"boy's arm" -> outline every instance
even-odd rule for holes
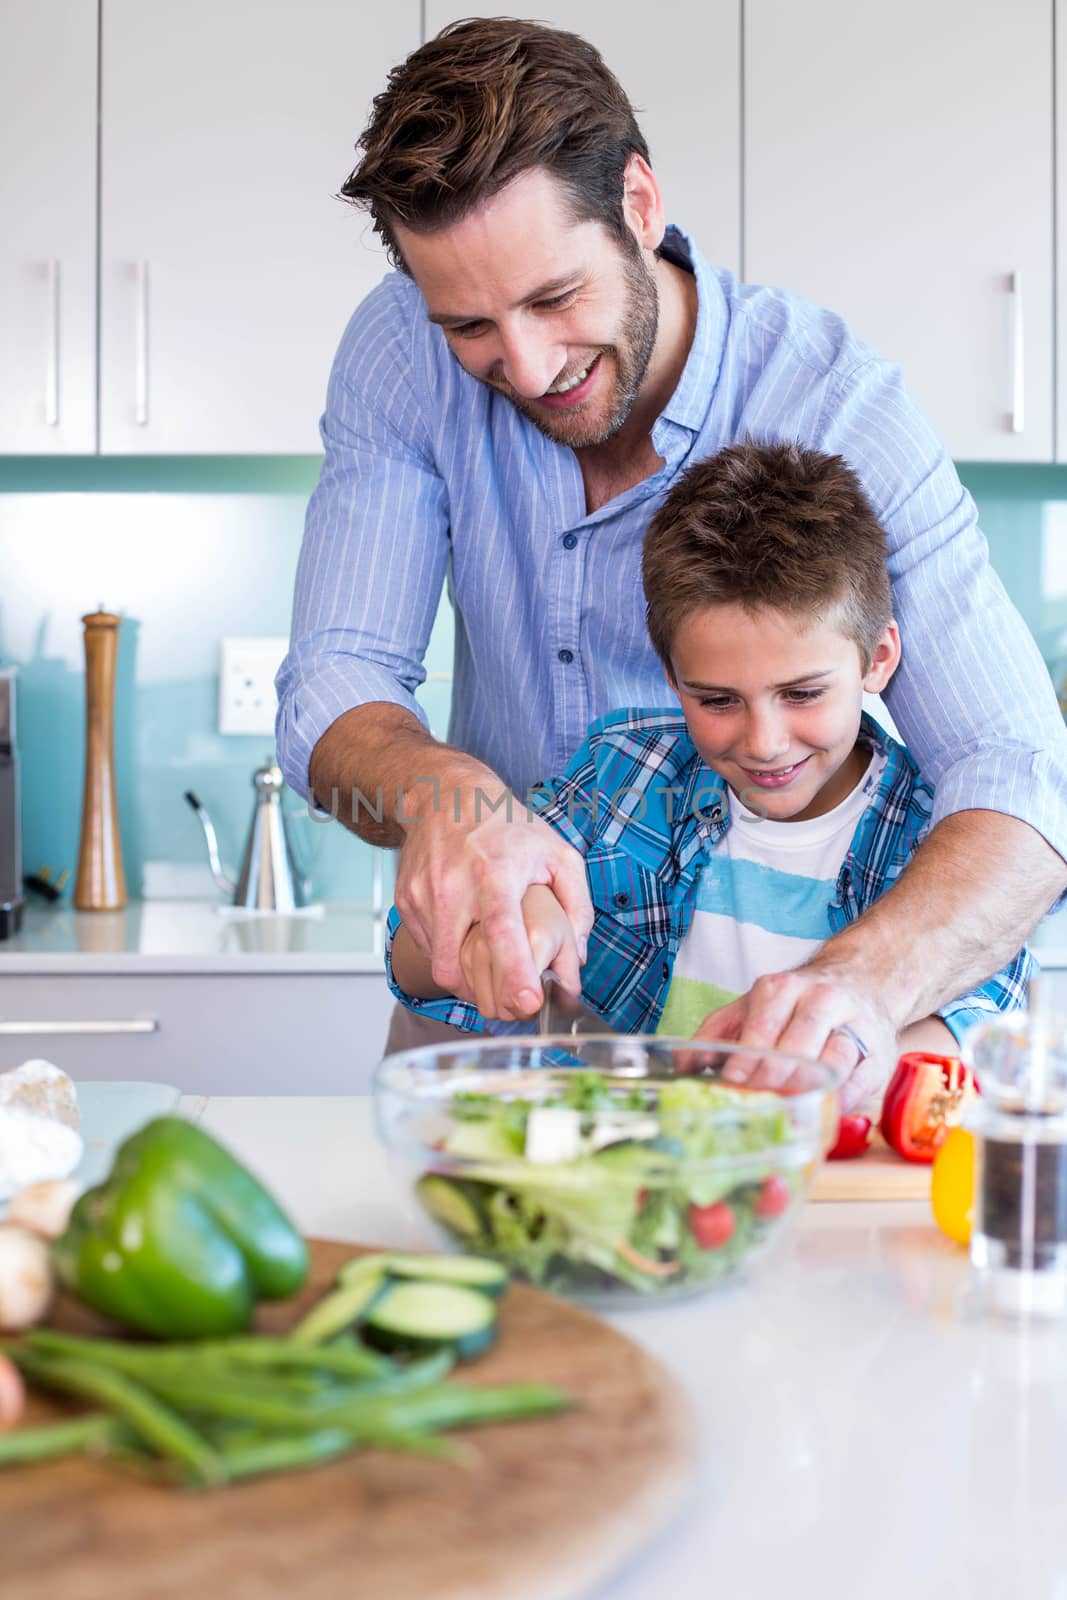
[[[391,953],[392,972],[397,985],[406,995],[420,999],[444,999],[449,992],[435,983],[432,974],[431,961],[419,948],[406,925],[400,923],[392,940]]]
[[[482,924],[470,928],[459,953],[465,982],[477,1000],[478,1013],[434,981],[430,959],[423,954],[395,909],[391,912],[386,956],[388,977],[394,993],[404,1002],[446,1002],[450,1014],[441,1020],[457,1021],[450,1008],[459,1007],[473,1015],[459,1024],[472,1027],[486,1018],[514,1019],[505,1002],[504,977],[497,953]],[[528,889],[522,900],[523,921],[539,973],[551,965],[565,987],[576,994],[580,989],[580,964],[570,921],[549,887],[535,884]]]
[[[486,1023],[475,1005],[443,991],[419,965],[421,959],[410,930],[405,929],[395,905],[388,915],[384,956],[385,972],[390,991],[399,1002],[421,1015],[470,1032],[484,1032]],[[401,973],[397,972],[394,961],[394,951],[399,944]]]
[[[956,1056],[959,1048],[956,1038],[946,1023],[938,1015],[931,1015],[907,1026],[898,1033],[897,1040],[898,1055],[913,1052],[926,1052],[939,1055]]]

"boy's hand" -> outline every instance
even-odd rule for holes
[[[847,1111],[884,1089],[897,1058],[897,1026],[879,1000],[850,982],[832,978],[813,967],[801,967],[793,971],[768,975],[756,980],[749,992],[709,1015],[697,1030],[695,1040],[731,1041],[754,1051],[771,1050],[822,1062],[843,1070],[848,1076],[840,1091],[842,1108]],[[727,1073],[732,1081],[749,1083],[753,1087],[779,1088],[790,1081],[789,1063],[755,1055],[748,1061],[737,1059]],[[864,1044],[868,1053],[864,1056],[848,1032],[838,1031],[847,1026]]]
[[[528,888],[522,900],[522,913],[524,925],[538,973],[551,966],[565,987],[576,994],[580,989],[580,962],[572,924],[552,890],[541,884]],[[539,984],[535,1005],[519,1009],[508,1002],[509,988],[502,952],[486,935],[483,924],[477,923],[469,930],[460,947],[459,961],[464,983],[483,1017],[511,1020],[535,1015],[544,999]]]

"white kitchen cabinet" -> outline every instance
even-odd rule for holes
[[[0,1072],[30,1057],[48,1058],[78,1081],[132,1080],[170,1083],[186,1094],[252,1095],[257,1094],[345,1095],[369,1092],[371,1075],[381,1057],[394,1004],[383,974],[250,972],[246,974],[31,976],[0,976]]]
[[[1064,189],[1067,184],[1067,0],[1055,0],[1056,84],[1057,115],[1056,120],[1056,171],[1057,181],[1056,214],[1057,242],[1056,265],[1057,270],[1056,291],[1057,394],[1056,415],[1057,421],[1056,458],[1057,462],[1067,462],[1067,194]]]
[[[668,220],[684,227],[716,265],[738,271],[740,256],[740,0],[707,0],[699,7],[690,0],[665,0],[651,14],[639,6],[621,6],[611,0],[551,0],[528,11],[511,11],[582,35],[597,47],[633,103],[665,198]],[[446,23],[459,17],[500,15],[503,8],[492,2],[456,7],[452,0],[425,0],[426,37],[436,34]]]
[[[0,7],[0,433],[0,454],[92,453],[95,448],[97,0],[5,0]]]
[[[333,353],[351,311],[387,268],[366,218],[335,196],[355,160],[354,146],[390,67],[419,44],[419,0],[384,5],[368,0],[270,0],[186,0],[178,7],[155,0],[103,0],[101,45],[100,446],[102,453],[312,453],[320,449],[317,428]]]
[[[957,459],[1047,462],[1053,455],[1053,73],[1051,0],[1016,0],[1011,6],[960,0],[897,0],[893,6],[863,6],[852,0],[745,0],[744,269],[748,281],[783,285],[841,313],[856,334],[902,366],[906,381]]]

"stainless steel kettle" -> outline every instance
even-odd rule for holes
[[[256,769],[252,779],[256,800],[239,876],[236,882],[224,871],[220,860],[217,838],[209,813],[192,791],[186,791],[184,797],[198,816],[204,831],[211,870],[216,882],[230,897],[234,905],[258,911],[290,912],[307,904],[310,897],[310,881],[299,872],[281,802],[283,775],[273,760]]]

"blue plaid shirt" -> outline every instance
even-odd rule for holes
[[[584,856],[595,917],[582,974],[582,997],[619,1032],[654,1032],[666,1002],[676,956],[692,922],[696,883],[701,871],[714,870],[714,853],[731,825],[724,781],[699,758],[679,710],[620,710],[594,722],[562,776],[530,792],[529,804]],[[933,796],[908,752],[865,713],[859,739],[886,755],[879,783],[857,825],[826,910],[828,938],[856,919],[894,883],[931,827]],[[1028,982],[1038,969],[1025,947],[1007,967],[937,1012],[956,1037],[991,1013],[1026,1007]],[[412,1009],[465,1029],[528,1033],[530,1024],[486,1023],[476,1008],[455,998],[417,1001],[399,990],[392,971],[391,945],[401,918],[392,908],[386,954],[387,975],[394,994]]]

